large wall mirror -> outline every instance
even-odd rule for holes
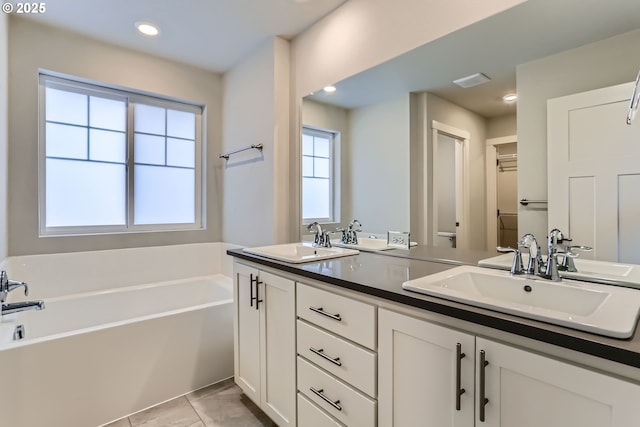
[[[575,0],[530,0],[520,5],[427,44],[373,68],[335,84],[336,92],[328,93],[321,89],[305,97],[302,104],[302,128],[332,130],[339,136],[339,143],[334,144],[335,156],[342,163],[332,170],[334,199],[332,220],[327,225],[345,225],[357,217],[366,233],[383,234],[388,230],[411,231],[412,239],[422,244],[486,250],[501,244],[513,245],[521,234],[532,232],[542,241],[552,226],[547,219],[546,103],[548,99],[633,81],[640,66],[640,10],[636,0],[592,1]],[[468,88],[457,85],[453,81],[479,73],[490,80]],[[517,102],[504,102],[502,96],[517,92]],[[539,203],[519,204],[524,198]]]

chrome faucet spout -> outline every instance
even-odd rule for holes
[[[1,306],[1,315],[6,315],[20,312],[30,310],[41,310],[45,308],[45,303],[41,299],[36,301],[29,301],[13,303],[3,303]]]

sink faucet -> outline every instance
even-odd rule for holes
[[[307,228],[309,232],[314,232],[314,239],[313,246],[318,247],[328,247],[328,248],[332,247],[330,240],[330,236],[328,231],[323,231],[321,226],[318,222],[314,222],[309,224]]]
[[[519,243],[519,246],[529,249],[529,259],[526,271],[527,274],[537,275],[540,274],[542,267],[544,263],[543,262],[538,243],[534,235],[530,233],[524,235]]]
[[[358,245],[357,232],[361,231],[362,224],[356,219],[352,220],[346,229],[341,227],[336,230],[342,233],[340,241],[344,244],[351,244]]]
[[[578,271],[573,260],[574,256],[579,256],[573,252],[574,250],[583,251],[590,251],[594,248],[587,246],[578,245],[576,246],[567,246],[566,245],[562,263],[558,266],[558,270],[563,271],[572,272],[576,272]]]
[[[0,316],[33,309],[37,310],[41,310],[45,308],[44,301],[39,300],[37,301],[31,301],[12,303],[5,303],[8,293],[20,287],[24,287],[24,293],[26,297],[28,294],[28,285],[24,282],[15,281],[8,279],[7,273],[4,271],[0,271],[0,303],[2,303],[0,307]]]

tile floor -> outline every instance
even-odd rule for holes
[[[104,427],[257,427],[262,426],[277,427],[263,412],[244,395],[231,378],[224,381],[156,406],[109,424]]]

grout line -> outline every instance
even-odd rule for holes
[[[185,397],[187,401],[194,411],[200,420],[202,424],[206,427],[207,427],[207,425],[196,408],[193,405],[190,399],[185,395]]]

